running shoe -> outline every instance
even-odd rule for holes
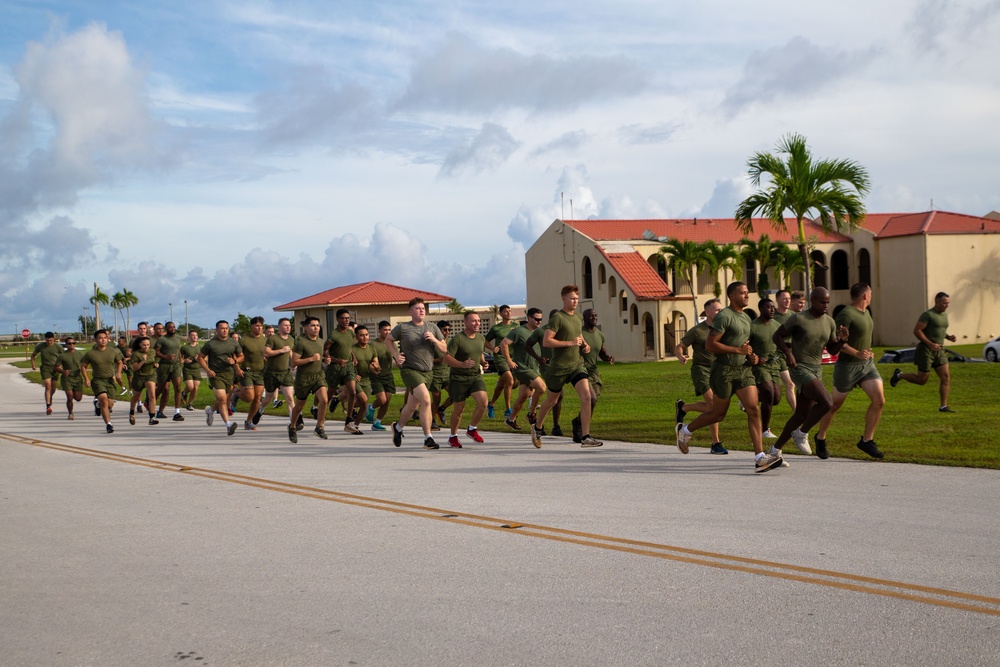
[[[329,403],[329,412],[331,415],[334,413],[340,402],[340,400],[338,397],[334,397]]]
[[[436,421],[432,421],[430,429],[432,432],[435,431],[440,431],[441,427]]]
[[[272,403],[272,407],[275,409],[280,408],[283,404],[284,403],[283,399],[274,399]]]
[[[763,473],[781,466],[783,459],[779,456],[767,453],[766,453],[755,461],[755,473]]]
[[[158,410],[155,414],[155,419],[166,419],[166,417],[162,411]]]
[[[716,442],[711,445],[710,452],[711,454],[722,455],[726,455],[730,452],[723,446],[721,442]]]
[[[509,418],[512,414],[512,409],[508,407],[508,408],[505,409],[504,418]]]
[[[194,411],[194,407],[193,407],[192,403],[187,403],[185,407],[186,407],[186,410],[190,411]]]
[[[603,444],[603,442],[596,439],[591,435],[588,434],[582,438],[581,443],[581,447],[586,448],[592,448],[601,447]]]
[[[561,431],[561,427],[557,424],[553,426],[551,433],[552,436],[561,437],[563,437],[563,432]]]
[[[101,413],[99,402],[97,398],[93,400],[95,416],[99,416]],[[47,407],[47,414],[51,414],[51,407]]]
[[[106,432],[109,433],[109,434],[114,432],[114,430],[113,426],[109,423],[107,424],[106,425]]]
[[[522,427],[515,421],[508,418],[504,420],[504,424],[510,428],[514,430],[522,430]]]
[[[424,449],[435,450],[439,449],[439,445],[435,442],[433,438],[428,436],[425,440],[423,445]]]
[[[316,405],[312,405],[310,409],[313,418],[316,419],[318,418],[318,408]]]
[[[347,422],[344,427],[344,432],[349,434],[356,435],[361,435],[364,433],[352,422]]]
[[[874,440],[866,441],[862,439],[856,444],[859,449],[873,458],[878,459],[884,458],[884,453],[879,450]]]
[[[537,428],[533,423],[530,427],[531,433],[532,444],[537,448],[542,448],[542,434],[541,430]]]
[[[446,424],[447,422],[446,416],[446,412],[444,408],[439,408],[437,411],[438,418],[441,424]]]
[[[467,436],[477,443],[482,443],[485,441],[479,433],[478,429],[469,428],[467,431]]]
[[[890,386],[894,388],[900,382],[902,372],[900,368],[896,368],[893,372],[890,379]]]
[[[684,432],[684,423],[678,423],[675,427],[676,443],[679,450],[682,454],[687,454],[689,451],[689,444],[692,438],[692,434],[689,432]]]
[[[448,440],[449,446],[453,448],[462,448],[462,445],[459,440],[457,436],[450,436]]]
[[[397,427],[398,422],[394,422],[391,426],[392,433],[393,443],[396,448],[401,447],[402,442],[403,434]]]
[[[365,421],[369,423],[373,423],[374,421],[375,411],[374,406],[370,405],[367,407]]]
[[[492,404],[488,404],[487,409],[487,414],[488,418],[493,419],[495,415],[495,410],[493,405]]]
[[[263,414],[265,409],[262,403],[258,410],[256,411],[251,419],[252,423],[255,425],[259,424],[259,422]]]
[[[178,412],[177,412],[172,416],[172,421],[179,422],[184,421],[184,417]]]
[[[148,422],[149,425],[157,425],[160,421],[154,417],[151,417]]]
[[[75,420],[75,416],[74,413],[69,413],[67,419],[70,420]]]
[[[814,436],[814,442],[816,447],[815,452],[818,458],[825,460],[829,458],[829,452],[828,452],[826,439],[821,439],[817,436]]]
[[[762,437],[766,439],[776,439],[777,437],[770,429],[766,429],[762,434]]]
[[[297,443],[297,432],[295,426],[289,425],[287,429],[288,431],[288,436],[289,440],[293,443]]]
[[[51,415],[53,412],[51,405],[47,405],[46,408],[46,415]],[[99,414],[99,409],[98,412]]]
[[[942,406],[938,409],[940,413],[954,413],[955,411],[948,406]]]
[[[527,417],[526,417],[529,424],[534,425],[536,421],[536,413],[534,412],[528,412]]]
[[[134,413],[130,413],[128,419],[130,425],[135,425],[136,421]]]
[[[227,429],[227,434],[228,436],[232,436],[236,431],[238,426],[236,421],[232,421],[229,425]]]
[[[257,431],[256,426],[252,423],[248,421],[244,421],[244,429],[248,431]]]
[[[791,437],[796,446],[802,454],[808,455],[813,453],[808,441],[808,435],[804,433],[798,428],[797,428],[791,432]]]
[[[384,431],[387,429],[381,423],[379,420],[371,425],[371,430],[374,431]]]
[[[577,443],[581,443],[583,439],[582,428],[582,423],[578,417],[576,417],[571,421],[572,431],[572,436],[573,442]]]
[[[300,431],[304,429],[304,420],[301,414],[301,412],[297,419],[296,423],[295,428],[296,431]]]
[[[682,423],[685,419],[687,412],[683,409],[684,403],[685,403],[683,399],[678,399],[675,404],[675,423]]]
[[[789,463],[785,460],[784,460],[782,455],[782,451],[773,446],[765,453],[770,455],[775,456],[782,458],[781,467],[790,467]]]
[[[329,438],[326,433],[324,428],[320,426],[316,426],[314,430],[315,435],[320,438],[325,440]]]
[[[205,408],[206,418],[206,422],[208,426],[212,426],[214,422],[214,412],[211,405]]]

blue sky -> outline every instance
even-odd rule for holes
[[[127,287],[141,299],[132,319],[163,320],[187,299],[192,320],[207,323],[242,312],[274,318],[273,306],[341,284],[376,279],[450,294],[468,305],[524,301],[524,251],[555,217],[584,218],[727,216],[748,192],[744,162],[792,130],[806,135],[816,156],[855,159],[868,168],[874,182],[867,209],[877,212],[945,210],[981,215],[1000,208],[999,57],[999,1],[839,2],[836,7],[765,0],[745,6],[729,2],[309,2],[62,2],[0,1],[0,226],[0,333],[73,327],[95,281],[108,293]]]

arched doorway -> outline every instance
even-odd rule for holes
[[[828,273],[829,275],[829,268],[825,254],[818,250],[814,250],[809,256],[812,267],[814,277],[813,282],[813,287],[820,287],[829,288]]]
[[[644,351],[644,356],[649,357],[656,357],[655,338],[655,333],[653,319],[650,313],[643,313],[643,329]]]

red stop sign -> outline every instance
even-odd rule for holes
[[[29,329],[26,328],[21,331],[21,335],[23,339],[27,339],[30,337],[31,333]]]

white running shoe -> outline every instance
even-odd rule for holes
[[[791,432],[791,438],[801,453],[809,455],[812,454],[812,450],[809,444],[807,434],[797,428]]]
[[[689,452],[689,444],[693,436],[690,432],[684,432],[684,423],[677,423],[675,429],[677,446],[681,453],[686,454]]]
[[[214,412],[211,405],[205,408],[206,418],[206,422],[208,426],[212,426],[214,421]]]
[[[766,429],[768,430],[763,431],[762,436],[763,438],[768,439],[776,439],[777,437],[770,429]]]
[[[781,450],[777,450],[773,445],[766,453],[772,456],[781,457],[782,461],[781,466],[784,467],[790,467],[788,462],[783,459]]]

